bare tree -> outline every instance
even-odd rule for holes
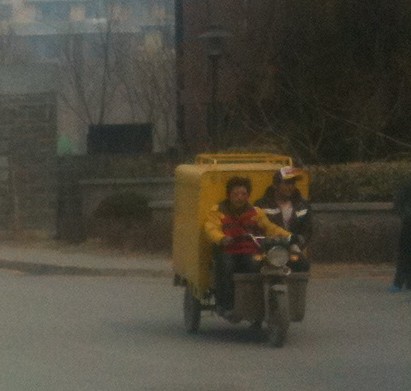
[[[118,66],[116,76],[121,80],[123,97],[132,109],[134,119],[143,118],[148,122],[154,125],[154,136],[161,149],[165,150],[174,144],[175,138],[175,56],[174,48],[165,46],[161,41],[156,43],[154,47],[148,48],[142,44],[132,50],[124,45],[116,46],[116,57]]]
[[[161,40],[151,45],[147,45],[136,32],[122,31],[117,22],[109,18],[98,33],[85,37],[81,35],[72,34],[66,37],[63,54],[60,62],[62,79],[64,83],[61,96],[64,102],[85,125],[103,125],[118,107],[127,114],[124,118],[127,122],[150,123],[153,127],[153,135],[158,149],[164,150],[173,145],[175,136],[174,73],[175,55],[173,47],[166,47]]]
[[[409,70],[409,56],[404,45],[396,45],[410,24],[403,16],[404,3],[398,2],[394,5],[367,3],[367,6],[354,0],[342,5],[338,2],[286,2],[279,0],[267,4],[254,30],[247,30],[236,43],[229,59],[237,71],[239,83],[235,102],[231,103],[229,116],[235,115],[237,119],[232,122],[248,131],[249,140],[264,145],[271,144],[308,162],[363,160],[377,159],[399,149],[410,149],[411,141],[403,129],[410,85]],[[252,46],[249,41],[249,36],[256,41]],[[381,30],[375,27],[381,23]],[[367,34],[361,34],[363,28]]]
[[[60,95],[63,101],[82,122],[87,125],[99,125],[104,123],[112,105],[119,82],[115,77],[115,65],[113,55],[113,38],[112,25],[110,20],[106,23],[102,24],[95,33],[86,35],[71,33],[64,36],[62,44],[62,50],[59,64],[61,79],[61,86]]]

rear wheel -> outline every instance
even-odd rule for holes
[[[286,291],[274,291],[272,288],[269,299],[270,301],[269,309],[268,330],[268,334],[269,340],[272,345],[276,347],[283,347],[290,322],[288,295]]]
[[[184,296],[184,320],[185,328],[188,333],[197,333],[200,325],[201,313],[201,304],[199,300],[193,296],[188,286],[186,286]]]

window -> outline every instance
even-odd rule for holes
[[[58,58],[60,53],[61,43],[56,36],[37,36],[30,38],[30,49],[32,57],[36,61],[53,60]]]
[[[70,14],[71,6],[67,3],[58,2],[56,3],[39,3],[36,7],[36,19],[43,22],[50,21],[68,21],[70,18]]]
[[[12,16],[12,8],[11,4],[0,4],[0,21],[9,20]]]
[[[107,17],[106,16],[104,0],[97,0],[95,1],[86,3],[85,8],[85,15],[87,19],[99,19]]]

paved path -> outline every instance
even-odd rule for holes
[[[96,243],[88,243],[77,245],[71,245],[53,241],[24,242],[9,241],[0,243],[0,268],[14,270],[36,274],[65,274],[88,275],[136,275],[146,274],[154,276],[172,275],[171,256],[164,253],[154,253],[123,252],[105,248]]]
[[[160,276],[172,276],[171,255],[166,253],[123,252],[123,251],[106,248],[97,242],[88,242],[76,245],[72,245],[55,241],[30,241],[26,242],[10,241],[2,241],[0,245],[0,269],[16,270],[28,273],[37,274],[96,275],[128,276],[137,275]],[[313,262],[311,273],[313,278],[324,278],[373,276],[387,279],[387,284],[394,272],[394,264],[317,264]]]

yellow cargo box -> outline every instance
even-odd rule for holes
[[[267,187],[271,184],[274,172],[285,166],[293,166],[291,157],[272,154],[202,154],[197,156],[195,164],[184,164],[177,167],[175,173],[174,229],[173,234],[173,268],[175,273],[192,287],[192,291],[200,300],[212,284],[211,272],[212,258],[211,253],[212,247],[205,237],[203,227],[207,213],[213,205],[222,201],[225,197],[225,188],[227,180],[233,176],[247,177],[251,180],[253,188],[251,198],[252,203],[262,197]],[[304,197],[308,199],[309,179],[308,172],[302,170],[302,177],[298,180],[297,185]]]

